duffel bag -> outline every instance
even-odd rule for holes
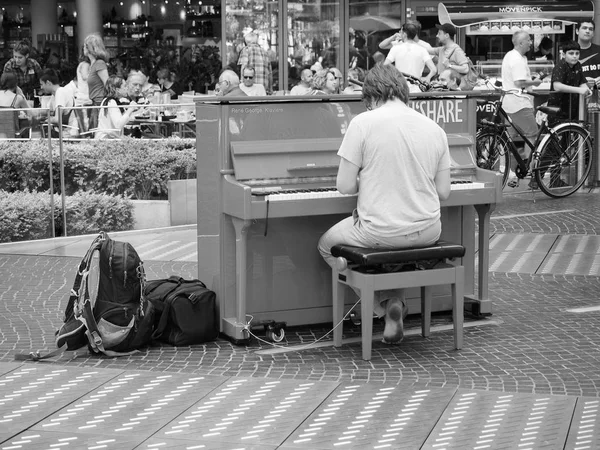
[[[215,292],[208,289],[202,281],[196,279],[192,280],[186,280],[177,276],[172,276],[167,279],[147,281],[144,290],[144,297],[155,307],[158,320],[152,338],[155,340],[177,346],[198,344],[216,339],[219,331]]]

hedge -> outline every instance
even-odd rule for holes
[[[69,235],[93,234],[102,231],[120,231],[132,229],[134,224],[133,209],[133,204],[129,199],[119,196],[115,196],[85,192],[81,192],[65,198],[65,202],[68,232]],[[52,237],[51,220],[51,208],[50,197],[48,193],[33,192],[18,192],[10,193],[0,189],[0,242],[10,242],[39,239]],[[60,196],[54,195],[55,209],[54,213],[55,221],[55,231],[57,236],[64,235],[62,227],[62,206]]]
[[[127,138],[116,140],[91,140],[64,142],[63,146],[66,196],[83,191],[125,196],[139,199],[166,198],[167,182],[172,179],[195,178],[196,164],[195,139],[176,139],[148,140]],[[47,140],[12,141],[0,141],[0,189],[10,192],[24,191],[41,192],[48,191],[50,187],[48,158],[49,152]],[[55,192],[60,193],[60,163],[58,142],[53,144],[53,184]]]

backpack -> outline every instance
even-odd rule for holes
[[[172,276],[166,279],[148,281],[144,287],[144,296],[153,306],[160,317],[155,324],[155,329],[152,336],[153,339],[176,346],[199,344],[205,342],[215,340],[219,335],[218,317],[216,305],[216,295],[214,291],[208,289],[202,281],[196,279],[192,280],[186,280],[177,276]]]
[[[480,77],[480,74],[476,67],[473,63],[469,57],[467,57],[468,63],[468,70],[467,74],[463,75],[460,86],[461,90],[472,90],[476,86],[478,81]]]
[[[468,71],[465,75],[461,74],[460,90],[472,90],[476,86],[478,81],[480,77],[480,72],[473,63],[471,59],[465,55],[464,55],[467,60],[468,66]],[[461,47],[455,46],[446,60],[450,61],[456,50],[456,49]]]
[[[66,345],[68,350],[75,350],[87,345],[92,352],[113,356],[129,355],[150,342],[153,329],[155,312],[152,306],[142,296],[145,275],[142,261],[131,244],[112,240],[106,233],[102,232],[94,240],[79,265],[72,290],[66,307],[63,324],[56,334],[56,344],[59,349]],[[95,288],[91,274],[97,277],[97,292]]]

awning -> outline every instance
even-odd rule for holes
[[[594,6],[591,0],[577,2],[569,1],[559,3],[549,2],[499,3],[492,4],[478,3],[446,5],[442,3],[438,3],[438,18],[440,23],[450,23],[459,28],[465,28],[467,34],[510,34],[520,30],[527,31],[531,33],[558,34],[564,34],[565,26],[573,24],[582,19],[594,19]]]

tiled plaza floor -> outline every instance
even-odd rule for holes
[[[600,352],[600,192],[582,192],[566,199],[552,200],[539,193],[508,194],[492,216],[490,291],[494,314],[486,319],[468,317],[463,350],[453,351],[450,315],[440,313],[433,318],[437,330],[426,340],[419,335],[419,317],[408,317],[408,335],[400,346],[387,346],[375,340],[372,361],[362,361],[356,330],[345,324],[346,345],[334,349],[329,338],[305,348],[328,331],[328,326],[288,329],[283,350],[253,340],[248,347],[235,346],[224,340],[191,347],[156,346],[124,359],[66,354],[52,362],[19,364],[13,361],[14,352],[53,347],[53,333],[59,325],[76,264],[87,244],[54,245],[35,248],[25,245],[0,246],[0,448],[47,448],[55,444],[74,442],[70,448],[226,448],[311,448],[599,448]],[[174,236],[159,232],[152,239],[165,242],[164,252],[146,255],[145,264],[149,278],[163,278],[173,273],[189,278],[197,276],[194,257],[178,258],[179,251],[191,255],[188,236],[195,230],[179,229]],[[98,419],[84,408],[97,401],[102,411],[114,411],[112,416]],[[173,380],[145,399],[137,390],[161,386],[166,377]],[[111,394],[133,378],[142,380],[118,395]],[[94,383],[80,385],[74,382],[92,371]],[[39,383],[50,383],[39,396],[34,392]],[[38,407],[25,407],[14,398],[24,399]],[[94,433],[94,423],[103,423],[102,433]],[[41,401],[52,392],[52,407]],[[227,393],[237,391],[243,398],[230,399]],[[188,396],[189,383],[200,386]],[[133,429],[129,434],[118,431],[122,427]],[[175,241],[179,244],[169,249],[165,243]],[[129,408],[121,418],[117,412]]]

